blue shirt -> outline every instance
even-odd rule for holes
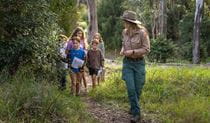
[[[71,49],[69,54],[70,62],[70,66],[72,63],[74,58],[76,57],[82,60],[86,59],[85,58],[85,51],[81,48],[79,49]],[[71,68],[73,72],[76,72],[74,73],[79,72],[80,72],[80,69],[78,68]]]

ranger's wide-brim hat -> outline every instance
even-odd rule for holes
[[[124,12],[122,17],[121,15],[121,19],[122,19],[129,22],[137,24],[140,24],[138,25],[142,24],[138,19],[137,21],[137,16],[135,12],[127,10],[125,11]]]

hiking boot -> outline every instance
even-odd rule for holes
[[[132,116],[131,121],[130,119],[131,123],[140,123],[140,116],[138,115],[134,116]]]

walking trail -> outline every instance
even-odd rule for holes
[[[104,103],[97,102],[97,101],[90,97],[86,94],[85,93],[83,89],[81,91],[81,97],[82,101],[86,103],[87,109],[87,110],[92,116],[94,118],[101,123],[129,123],[130,121],[130,115],[126,111],[118,109],[112,106],[108,105],[107,105]],[[149,120],[144,119],[140,122],[143,123],[157,123],[159,122],[151,119]],[[88,90],[90,90],[92,85],[91,82],[90,77],[87,76],[86,81],[87,79]],[[176,64],[161,64],[161,66],[181,66],[177,64]],[[109,63],[110,61],[109,66],[111,63],[111,67],[113,64],[113,66],[120,65],[114,62],[115,61],[110,60]],[[207,67],[206,66],[210,67],[210,63],[208,64],[203,65],[203,66]],[[190,65],[180,65],[182,66],[191,66],[191,63]],[[145,115],[147,114],[142,114]]]
[[[126,111],[115,108],[112,106],[107,105],[103,103],[98,102],[92,98],[88,96],[86,92],[84,92],[84,88],[82,85],[81,92],[81,98],[84,103],[85,101],[86,107],[87,105],[87,110],[92,116],[94,118],[101,123],[129,123],[130,121],[130,115]],[[89,91],[92,87],[92,85],[91,80],[89,76],[86,77],[88,89]],[[140,122],[143,123],[155,123],[151,121],[144,121],[144,120]]]
[[[84,90],[82,88],[81,97],[82,101],[86,103],[87,109],[87,110],[95,119],[101,123],[129,123],[130,121],[130,117],[128,113],[122,110],[116,109],[115,109],[112,107],[98,102],[92,98],[85,94]],[[87,77],[88,90],[90,90],[92,85],[89,77]]]

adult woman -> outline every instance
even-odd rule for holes
[[[145,64],[144,57],[150,50],[150,43],[148,33],[146,29],[142,26],[141,27],[141,22],[136,19],[136,13],[132,11],[125,11],[123,14],[122,18],[124,21],[124,25],[125,29],[124,29],[122,34],[123,38],[122,48],[120,54],[124,56],[123,62],[122,79],[125,81],[127,89],[129,101],[130,103],[130,112],[132,115],[131,122],[136,122],[140,121],[140,109],[139,100],[145,81]]]
[[[70,37],[70,41],[69,39],[66,51],[66,54],[69,54],[69,52],[73,47],[73,45],[72,38],[76,36],[81,38],[79,39],[81,40],[80,43],[80,48],[82,48],[86,51],[87,51],[88,45],[88,44],[85,38],[85,34],[82,28],[81,27],[77,27],[73,32],[71,36]],[[87,85],[86,81],[84,67],[81,71],[83,83],[85,87],[85,90],[87,90]]]

